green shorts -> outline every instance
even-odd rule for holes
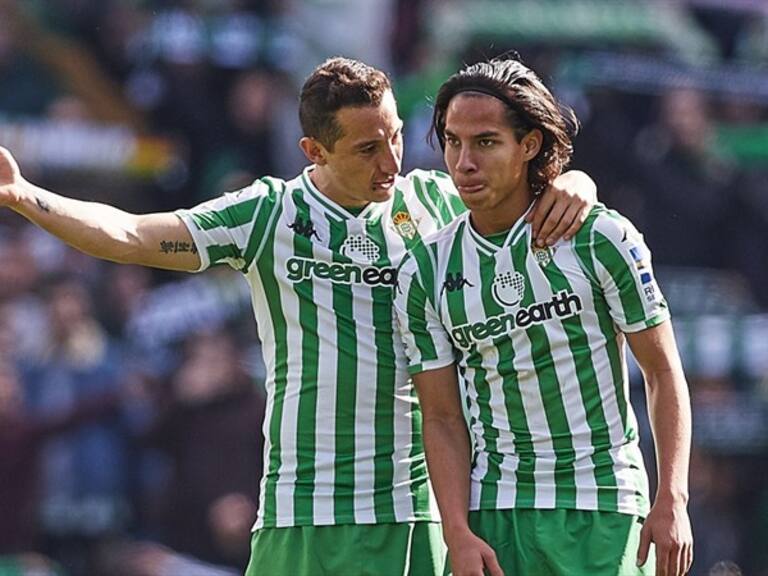
[[[470,512],[469,519],[471,530],[494,548],[499,562],[506,576],[646,576],[655,574],[655,558],[653,545],[644,567],[638,568],[636,562],[642,520],[635,516],[609,512],[566,510],[507,509]],[[446,573],[451,574],[448,566]]]
[[[282,528],[261,528],[252,535],[251,557],[245,576],[441,576],[444,570],[446,555],[439,523],[428,522],[361,525],[306,526]]]

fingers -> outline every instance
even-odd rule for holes
[[[555,202],[555,196],[550,187],[550,189],[536,199],[534,207],[529,213],[526,219],[532,224],[532,228],[533,238],[538,240],[541,236],[541,229],[547,216]]]
[[[552,246],[561,238],[568,240],[580,227],[586,217],[586,211],[577,204],[572,202],[567,208],[561,216],[559,221],[552,231],[545,237],[546,222],[542,232],[542,237],[548,246]],[[550,216],[556,213],[557,205],[550,211]],[[583,212],[583,219],[579,220]]]
[[[656,542],[656,566],[657,576],[684,576],[690,569],[693,560],[692,551],[692,543],[670,540],[664,543]]]
[[[585,204],[584,206],[580,208],[575,205],[571,206],[566,212],[563,219],[565,221],[570,221],[570,224],[561,236],[565,241],[570,240],[575,235],[585,222],[590,212],[589,206]]]
[[[561,238],[570,239],[583,224],[589,212],[589,203],[577,196],[572,196],[563,191],[550,187],[543,195],[536,200],[536,204],[526,218],[532,225],[533,236],[538,246],[553,245]]]
[[[504,576],[503,570],[498,562],[495,552],[488,546],[487,550],[482,551],[481,555],[483,559],[483,563],[487,571],[490,576]]]
[[[637,562],[636,561],[637,566],[644,566],[647,560],[651,541],[651,534],[647,522],[640,531],[640,541],[638,549]],[[658,565],[658,557],[657,559],[657,567]]]

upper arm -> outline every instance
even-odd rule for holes
[[[652,266],[651,254],[642,236],[629,221],[612,211],[600,214],[596,219],[590,231],[589,250],[590,265],[605,297],[612,318],[622,331],[626,333],[639,331],[657,325],[669,318],[668,306],[658,286]]]
[[[671,322],[667,320],[660,324],[644,330],[626,334],[627,341],[638,364],[645,375],[669,372],[682,372],[682,368]]]
[[[447,421],[459,418],[463,423],[464,418],[456,368],[455,363],[443,367],[414,374],[412,378],[418,395],[421,408],[425,421],[432,420]]]
[[[427,290],[418,276],[416,259],[411,255],[404,262],[399,271],[394,303],[401,337],[404,344],[408,360],[409,372],[412,374],[445,366],[454,362],[454,352],[452,344],[435,308],[434,297],[431,290]],[[429,266],[426,262],[421,266]],[[422,270],[426,274],[430,270]]]
[[[195,271],[199,269],[201,262],[197,248],[190,232],[179,216],[173,213],[156,213],[136,216],[136,232],[141,248],[140,253],[136,258],[138,264],[171,270],[186,271]]]

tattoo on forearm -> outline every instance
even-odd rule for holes
[[[172,241],[168,240],[166,241],[160,241],[160,252],[165,254],[186,253],[190,252],[196,255],[197,251],[196,245],[192,243],[180,241]]]
[[[35,197],[36,203],[41,210],[47,213],[51,213],[51,208],[50,206],[46,201],[39,197]]]

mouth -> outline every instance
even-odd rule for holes
[[[460,194],[465,194],[469,195],[474,194],[481,191],[486,185],[481,183],[482,184],[471,184],[463,185],[457,184],[457,188]]]
[[[393,186],[395,181],[394,177],[383,180],[375,181],[373,183],[373,190],[387,190]]]

